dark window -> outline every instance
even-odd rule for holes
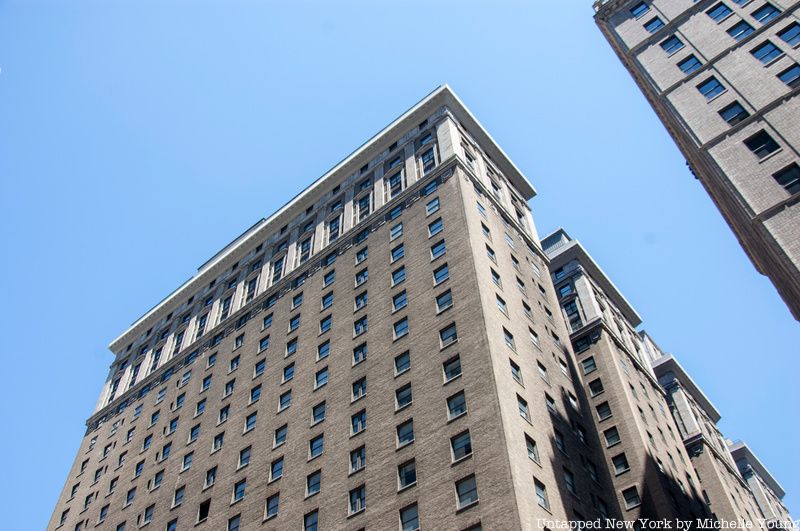
[[[630,9],[631,15],[636,18],[638,18],[649,11],[649,6],[644,2],[640,2]]]
[[[793,23],[777,34],[781,39],[791,46],[795,46],[800,44],[800,23],[796,22]]]
[[[764,64],[767,64],[782,55],[782,51],[769,41],[767,41],[751,51],[751,54]]]
[[[789,68],[778,74],[778,78],[790,87],[795,88],[800,85],[800,65],[794,64]]]
[[[719,23],[729,15],[733,12],[726,4],[720,2],[706,12],[711,18]]]
[[[762,6],[752,13],[752,16],[758,21],[763,24],[766,24],[778,16],[781,12],[780,10],[768,2]]]
[[[677,36],[673,35],[668,38],[659,44],[666,53],[671,54],[683,48],[684,44]]]
[[[762,130],[744,141],[745,145],[759,158],[762,159],[779,149],[779,145],[775,141],[766,131]]]
[[[728,123],[732,125],[740,122],[750,116],[748,113],[738,101],[730,104],[719,111],[720,116]]]
[[[738,41],[743,39],[753,33],[754,29],[751,25],[744,21],[740,21],[729,29],[727,32],[731,37]]]
[[[711,77],[703,82],[696,87],[704,97],[708,100],[710,100],[715,97],[722,93],[726,90],[724,86],[714,77]]]
[[[775,179],[788,193],[793,194],[800,192],[800,167],[795,162],[789,166],[772,175]]]
[[[665,25],[661,18],[656,16],[644,24],[644,28],[650,33],[655,33],[659,29]]]

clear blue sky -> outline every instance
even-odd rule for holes
[[[105,346],[140,315],[192,274],[193,270],[252,223],[270,213],[440,83],[449,83],[540,191],[531,204],[542,236],[561,225],[582,241],[645,319],[645,327],[664,348],[678,356],[723,414],[722,428],[729,437],[746,439],[787,490],[789,509],[800,510],[800,473],[797,456],[798,418],[789,414],[800,402],[797,383],[800,329],[767,280],[757,274],[655,116],[594,26],[590,0],[551,1],[281,2],[253,1],[71,1],[5,0],[0,2],[0,225],[5,303],[1,323],[4,377],[0,402],[6,432],[1,439],[3,528],[18,531],[43,529],[52,512],[112,359]]]

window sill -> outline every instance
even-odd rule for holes
[[[410,407],[412,404],[413,406],[413,399],[412,401],[399,407],[396,407],[395,412],[395,414],[399,413]]]
[[[412,441],[408,441],[401,444],[396,447],[396,451],[400,451],[414,444],[415,440],[410,440]]]
[[[348,516],[346,517],[349,519],[359,515],[365,512],[366,511],[366,507],[362,508],[357,511],[353,512],[349,512]]]
[[[461,376],[463,375],[459,374],[445,381],[444,380],[443,386],[446,386],[452,382],[461,378]]]
[[[625,469],[625,470],[617,472],[615,470],[615,477],[619,477],[619,476],[623,475],[631,470],[630,468]]]
[[[321,457],[324,453],[324,451],[316,455],[308,457],[307,462],[309,463]]]
[[[274,519],[278,516],[277,512],[276,514],[269,515],[262,519],[262,524]]]
[[[473,454],[474,453],[470,453],[457,459],[452,461],[451,463],[451,467],[457,466],[458,465],[472,458]]]
[[[709,99],[706,99],[706,103],[708,104],[716,100],[720,97],[728,92],[728,90],[726,89],[721,92],[715,95]]]
[[[356,470],[352,470],[348,473],[348,477],[355,476],[353,475],[357,474],[365,469],[365,466],[362,466],[362,467]]]
[[[763,63],[763,67],[767,68],[779,61],[787,55],[785,53],[781,53],[781,54],[772,59],[766,63]]]
[[[398,494],[402,492],[404,492],[416,486],[417,482],[415,481],[406,485],[402,486],[398,488],[397,492]]]
[[[467,504],[457,508],[456,513],[457,514],[468,510],[478,505],[479,503],[479,499],[474,501]]]
[[[783,148],[779,147],[778,149],[769,154],[762,158],[758,159],[758,163],[761,164],[769,160],[774,157],[783,152]]]
[[[463,411],[465,412],[460,413],[455,416],[448,418],[447,424],[449,424],[467,415],[468,411]]]
[[[269,485],[273,484],[278,481],[282,478],[282,475],[276,478],[273,478],[268,481],[267,485]]]
[[[435,315],[438,316],[453,308],[453,304],[451,304],[441,309],[437,309],[437,311]]]
[[[459,340],[457,337],[456,339],[451,341],[445,345],[441,345],[440,348],[440,352],[441,352],[455,344],[457,344]]]
[[[233,500],[230,504],[231,507],[237,504],[238,504],[244,500],[244,497],[241,497],[241,498]]]

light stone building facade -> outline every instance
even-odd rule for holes
[[[639,319],[617,291],[611,294],[602,326],[611,327],[617,316],[625,326],[603,340],[603,354],[627,360],[628,372],[599,360],[597,374],[608,374],[606,395],[615,418],[598,420],[597,397],[586,393],[587,377],[572,349],[575,321],[562,319],[561,305],[528,203],[536,191],[449,87],[444,85],[423,99],[267,219],[262,219],[199,268],[194,276],[129,327],[109,346],[115,357],[47,530],[331,530],[528,530],[544,528],[543,520],[571,521],[663,515],[689,518],[707,515],[692,485],[698,482],[679,438],[663,446],[663,454],[645,451],[645,425],[677,431],[652,370],[635,352],[646,344],[633,329]],[[618,424],[631,472],[616,469],[603,429]],[[651,420],[632,417],[626,378],[646,388],[640,400]],[[652,455],[661,456],[673,485],[656,478]]]
[[[770,278],[796,319],[800,319],[800,150],[800,29],[800,2],[787,0],[602,0],[595,3],[597,24],[681,150],[689,166],[717,206],[758,271]]]

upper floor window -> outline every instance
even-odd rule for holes
[[[779,149],[779,145],[775,141],[765,130],[762,130],[744,141],[745,145],[761,160]]]
[[[779,48],[769,41],[767,41],[751,51],[751,54],[765,65],[771,62],[782,55],[784,54]]]
[[[777,75],[778,78],[790,87],[793,88],[800,86],[800,66],[796,63],[790,67]]]
[[[796,163],[792,163],[791,165],[781,170],[773,175],[774,179],[790,194],[795,194],[800,192],[800,166]]]
[[[388,201],[397,196],[405,187],[403,172],[400,171],[384,178],[385,201]]]
[[[728,28],[727,33],[733,38],[738,41],[743,39],[754,32],[754,28],[745,21],[740,21],[729,29]]]
[[[714,77],[712,77],[702,82],[702,83],[696,86],[698,90],[707,100],[711,100],[726,90],[724,86]]]
[[[728,6],[721,2],[714,6],[710,9],[706,11],[707,15],[718,23],[722,21],[730,15],[732,11]]]
[[[645,2],[639,2],[630,9],[631,15],[636,18],[639,18],[649,11],[650,9],[649,5]]]
[[[775,18],[780,15],[781,11],[773,5],[768,2],[761,7],[752,13],[752,16],[758,21],[763,24],[766,24]]]
[[[660,17],[656,16],[650,20],[644,24],[644,29],[650,33],[655,33],[659,29],[665,26],[665,24]]]
[[[684,47],[684,44],[677,36],[673,35],[668,38],[659,44],[666,53],[671,55],[679,50]]]
[[[794,22],[788,26],[780,32],[778,33],[778,37],[791,46],[795,46],[800,44],[800,23]]]

